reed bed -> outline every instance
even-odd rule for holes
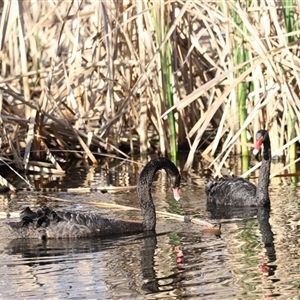
[[[245,154],[253,141],[253,136],[259,128],[268,128],[275,153],[295,159],[295,147],[300,137],[299,119],[300,113],[299,89],[300,85],[299,25],[300,4],[296,1],[166,1],[20,1],[3,0],[1,4],[1,36],[0,45],[1,65],[0,88],[1,105],[0,132],[1,159],[7,163],[13,163],[18,169],[60,174],[64,172],[61,162],[72,157],[88,160],[96,165],[99,155],[110,154],[127,157],[134,153],[144,153],[155,150],[174,157],[179,149],[188,149],[189,154],[183,170],[188,170],[197,151],[201,150],[202,156],[213,163],[217,161],[221,169],[229,154]]]

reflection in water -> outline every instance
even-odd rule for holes
[[[137,243],[136,239],[124,239],[120,241],[119,238],[112,240],[104,240],[103,244],[101,240],[94,238],[96,239],[77,239],[79,240],[65,239],[39,241],[31,239],[16,239],[11,241],[5,250],[6,254],[15,255],[21,254],[24,259],[32,258],[34,260],[27,260],[26,265],[31,266],[38,264],[41,265],[63,262],[66,255],[98,252],[105,251],[109,249],[113,249],[118,246],[131,244],[133,245]],[[176,279],[178,273],[171,274],[171,276],[161,277],[157,276],[155,269],[155,251],[157,247],[157,236],[153,233],[149,235],[145,234],[137,239],[143,244],[140,253],[141,269],[141,273],[143,280],[142,289],[149,293],[156,293],[162,290],[165,292],[175,289],[173,284],[183,279]],[[162,282],[169,279],[173,279],[167,284],[160,284],[160,280]],[[47,260],[48,257],[54,259],[54,257],[61,257],[61,260]],[[116,259],[121,257],[123,260],[123,256],[117,255]],[[138,269],[133,269],[137,272]],[[119,264],[122,265],[123,261]]]
[[[211,219],[231,219],[235,218],[246,219],[253,217],[257,215],[257,207],[239,207],[231,206],[217,205],[213,203],[208,203],[207,206],[207,210],[209,211]]]
[[[220,206],[210,206],[209,208],[212,218],[217,219],[227,219],[240,218],[246,221],[250,218],[257,216],[257,218],[262,239],[266,249],[266,252],[270,262],[272,262],[276,260],[274,245],[274,235],[271,226],[269,222],[270,214],[270,207],[242,207]]]
[[[276,260],[276,253],[274,243],[274,234],[272,230],[271,226],[269,222],[270,214],[270,209],[269,207],[263,208],[265,207],[259,207],[257,210],[257,216],[259,225],[259,229],[262,236],[262,241],[266,250],[266,255],[268,258],[268,263],[277,261]]]
[[[269,222],[270,214],[270,207],[263,208],[265,207],[260,207],[257,212],[257,216],[259,225],[259,229],[262,237],[262,241],[264,245],[266,251],[265,253],[265,257],[263,257],[263,262],[259,266],[259,268],[262,273],[262,282],[264,285],[268,295],[266,296],[271,297],[279,296],[281,295],[273,291],[277,288],[271,284],[275,283],[281,280],[275,278],[275,272],[277,268],[277,265],[272,263],[276,262],[276,252],[274,242],[274,234],[272,230],[271,226]]]
[[[189,298],[212,295],[218,296],[219,291],[224,293],[221,288],[224,283],[231,279],[231,275],[222,266],[224,259],[222,252],[223,242],[219,239],[209,237],[203,240],[198,233],[188,231],[179,233],[163,234],[146,233],[133,236],[124,236],[102,239],[95,238],[83,239],[66,239],[39,241],[32,239],[18,239],[10,241],[1,252],[4,258],[0,264],[0,272],[7,275],[1,279],[10,289],[0,289],[1,296],[7,299],[12,299],[16,290],[23,290],[20,299],[28,297],[45,298],[50,293],[53,299],[67,298],[72,299],[78,298],[109,299],[119,298],[142,299],[160,299],[164,298],[173,299],[179,299],[185,295]],[[230,298],[234,295],[234,289],[230,288],[226,293]],[[219,281],[218,277],[222,278],[223,282]],[[202,290],[197,290],[200,285]]]
[[[67,280],[71,290],[78,290],[84,286],[94,291],[81,294],[87,296],[96,295],[103,287],[109,291],[108,295],[119,294],[123,296],[137,296],[144,290],[145,294],[171,291],[176,288],[176,283],[183,279],[176,269],[176,260],[170,260],[171,265],[165,270],[161,270],[159,265],[160,257],[155,254],[157,247],[157,234],[142,234],[137,237],[121,236],[108,239],[91,238],[87,239],[64,239],[40,241],[33,239],[16,239],[9,242],[3,253],[14,258],[7,257],[9,273],[16,274],[13,268],[22,269],[23,278],[15,288],[19,290],[19,284],[24,285],[31,289],[34,280],[41,287],[50,285],[52,290],[60,294],[63,288],[66,289],[66,283],[62,280]],[[162,234],[162,238],[168,240],[168,236]],[[35,295],[40,295],[40,291],[35,290]],[[170,270],[174,270],[172,274],[168,274]],[[28,276],[30,272],[34,277]],[[103,282],[99,284],[100,277]],[[142,280],[140,285],[139,276]],[[98,266],[98,270],[94,267]]]
[[[13,186],[20,190],[29,188],[28,182],[34,190],[61,191],[65,191],[70,188],[86,188],[97,189],[98,187],[117,186],[128,186],[135,185],[136,183],[139,172],[140,165],[133,161],[124,160],[113,157],[111,158],[108,157],[102,160],[101,165],[94,166],[90,166],[86,161],[82,160],[70,162],[64,166],[65,175],[45,174],[22,174],[26,180],[25,181],[9,169],[4,170],[2,165],[1,175],[5,177]]]
[[[262,241],[264,244],[269,262],[274,262],[276,259],[274,244],[274,235],[271,226],[269,222],[270,214],[270,207],[242,207],[220,206],[212,205],[207,208],[211,214],[211,217],[215,219],[224,219],[241,218],[247,220],[252,217],[257,216],[259,227],[260,232],[262,237]]]
[[[25,287],[24,296],[30,297],[30,295],[41,296],[45,292],[55,294],[58,298],[67,297],[98,298],[101,294],[105,295],[103,299],[108,299],[119,293],[125,296],[135,296],[136,279],[135,272],[138,273],[140,256],[139,253],[141,242],[131,237],[124,237],[120,236],[112,239],[101,239],[97,238],[81,239],[67,239],[49,240],[41,242],[33,239],[20,240],[14,240],[9,243],[3,253],[8,254],[13,258],[6,257],[9,262],[8,274],[23,274],[22,279],[14,281],[16,291],[21,287]],[[126,284],[130,284],[126,290]]]
[[[161,291],[167,292],[174,290],[177,285],[177,283],[184,279],[175,268],[174,273],[167,276],[160,276],[156,274],[155,267],[155,251],[157,247],[157,239],[156,235],[151,235],[153,236],[148,236],[144,238],[144,246],[141,252],[141,266],[142,274],[144,281],[142,285],[142,289],[147,293],[145,294],[152,293],[157,293]],[[164,283],[167,282],[167,284]]]
[[[71,254],[75,254],[97,252],[101,251],[109,247],[109,242],[105,241],[103,244],[100,239],[88,238],[77,239],[50,239],[46,240],[32,239],[17,239],[11,240],[5,249],[5,253],[12,255],[20,255],[24,258],[43,258],[59,256],[63,256]],[[44,260],[46,263],[51,261]]]
[[[210,208],[210,216],[215,219],[222,219],[222,238],[201,234],[197,225],[189,223],[176,225],[170,220],[158,220],[161,226],[158,232],[171,230],[173,234],[121,236],[103,239],[94,238],[73,240],[62,239],[43,242],[36,240],[9,240],[0,220],[0,270],[1,276],[0,299],[146,299],[260,299],[272,297],[278,299],[297,299],[300,295],[299,271],[300,267],[299,237],[300,209],[298,188],[293,192],[297,195],[292,196],[289,189],[284,190],[283,186],[271,185],[272,200],[271,223],[269,209],[246,208],[231,208],[221,211],[215,208]],[[96,209],[81,204],[87,201],[104,201],[138,207],[135,190],[127,193],[109,195],[100,193],[78,194],[56,194],[56,196],[72,200],[72,203],[50,203],[58,208],[89,211]],[[200,180],[196,186],[182,186],[182,201],[176,202],[176,210],[183,215],[206,214],[206,197],[204,193],[204,180]],[[48,204],[51,200],[47,194],[34,195],[29,193],[17,194],[15,199],[0,199],[1,211],[13,211],[21,209],[28,205],[38,206]],[[165,192],[168,188],[166,177],[162,172],[156,179],[153,189],[158,210],[172,211],[172,204]],[[68,185],[81,186],[82,182],[92,185],[100,185],[103,171],[92,172],[87,176],[83,167],[81,173],[75,173],[79,180],[68,179]],[[100,210],[106,217],[129,218],[138,219],[139,213],[132,212]],[[126,171],[124,166],[116,164],[117,169],[110,173],[117,172],[119,166],[123,168],[120,177]],[[135,184],[135,172],[131,178],[130,185]]]
[[[243,225],[244,229],[240,234],[240,239],[245,241],[245,244],[240,245],[239,248],[240,253],[234,258],[239,260],[241,256],[242,252],[244,252],[243,260],[244,268],[245,268],[244,272],[238,271],[243,277],[238,281],[243,285],[251,279],[251,286],[249,282],[248,289],[253,290],[257,289],[261,283],[264,289],[267,290],[267,297],[271,296],[273,297],[279,294],[274,292],[275,288],[272,284],[277,282],[280,280],[275,278],[275,272],[277,268],[276,261],[276,252],[274,242],[274,234],[269,221],[270,217],[270,207],[220,207],[222,206],[216,208],[212,215],[225,219],[233,219],[233,221]],[[264,252],[260,257],[261,262],[258,267],[261,274],[261,279],[253,279],[254,273],[251,269],[254,261],[257,261],[257,250],[256,252],[258,242],[255,237],[255,227],[253,221],[256,215],[257,219],[259,232],[261,237],[260,239],[263,244]],[[234,219],[236,218],[243,218],[241,219]]]

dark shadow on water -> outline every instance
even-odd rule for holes
[[[144,281],[142,288],[146,293],[156,293],[160,292],[163,288],[164,292],[166,292],[174,290],[177,283],[185,279],[175,271],[172,275],[165,277],[158,277],[158,276],[155,270],[155,252],[157,248],[157,235],[149,235],[143,239],[144,241],[144,246],[142,250],[141,261],[142,276]],[[169,282],[172,278],[172,285],[168,284],[163,284],[160,282]]]
[[[4,253],[14,256],[21,256],[23,261],[21,264],[31,266],[57,264],[67,261],[76,254],[79,260],[85,260],[87,256],[83,254],[106,252],[108,251],[112,254],[113,265],[121,269],[124,265],[124,273],[128,273],[129,278],[131,273],[136,277],[139,272],[143,280],[141,288],[147,294],[157,293],[162,291],[171,291],[176,288],[176,284],[185,278],[177,272],[175,267],[174,273],[166,277],[159,277],[155,268],[155,254],[157,247],[157,237],[167,235],[167,233],[157,235],[156,233],[143,233],[143,234],[132,236],[115,236],[111,238],[100,239],[96,238],[66,239],[50,239],[45,241],[34,239],[14,239],[4,248]],[[140,249],[139,253],[131,254],[136,257],[134,265],[124,263],[124,255],[122,255],[122,246],[126,246],[126,249]],[[112,267],[112,275],[114,272],[114,267]]]
[[[99,252],[111,249],[115,249],[120,246],[125,245],[132,245],[141,242],[139,241],[148,238],[142,234],[137,236],[115,235],[111,237],[102,238],[94,237],[76,239],[69,238],[41,240],[35,239],[17,239],[11,240],[5,249],[5,253],[12,255],[21,255],[25,258],[59,256],[64,256],[70,254],[92,253]]]
[[[258,208],[256,207],[243,207],[225,206],[208,203],[207,206],[207,210],[209,211],[211,219],[230,219],[237,218],[246,219],[254,217],[257,215]]]
[[[47,240],[29,239],[15,239],[10,242],[5,249],[5,253],[12,255],[20,255],[24,258],[33,258],[37,257],[41,258],[46,257],[50,257],[65,256],[71,254],[91,253],[103,251],[110,248],[114,248],[124,240],[116,240],[116,241],[108,239],[106,240],[102,240],[98,238],[82,238],[80,239],[51,239]]]
[[[209,205],[207,208],[211,215],[211,218],[216,219],[236,219],[232,222],[239,222],[245,224],[248,220],[253,219],[257,217],[259,229],[261,235],[261,239],[264,245],[266,251],[266,255],[268,259],[266,263],[260,266],[263,271],[265,275],[270,276],[274,275],[278,265],[273,264],[276,260],[276,251],[274,243],[274,234],[272,230],[271,224],[269,222],[271,207],[237,207],[225,206]],[[278,280],[274,279],[271,279],[273,282]]]
[[[262,236],[262,241],[265,245],[266,253],[269,259],[269,262],[273,262],[276,261],[276,253],[274,243],[274,234],[272,230],[271,226],[269,222],[270,214],[270,208],[267,208],[261,207],[257,209],[257,216],[259,227],[260,232]]]

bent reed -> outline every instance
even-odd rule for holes
[[[275,6],[271,1],[249,1],[243,5],[237,1],[66,1],[12,1],[4,0],[1,4],[1,74],[0,78],[1,112],[1,159],[21,169],[56,173],[64,173],[60,160],[72,157],[89,160],[96,165],[99,156],[108,153],[125,157],[130,153],[143,153],[153,150],[173,154],[182,149],[189,149],[189,155],[184,169],[188,171],[196,152],[200,149],[203,157],[222,166],[230,153],[240,154],[241,145],[249,148],[251,137],[260,128],[268,129],[275,155],[288,155],[292,160],[296,150],[290,147],[299,140],[300,134],[299,122],[300,112],[299,92],[300,88],[299,30],[297,21],[300,13],[300,6],[285,6],[277,1]]]

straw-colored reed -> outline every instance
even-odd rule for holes
[[[300,136],[299,120],[300,112],[299,90],[300,84],[299,34],[298,23],[300,8],[299,2],[245,1],[134,1],[12,1],[4,0],[1,5],[0,44],[1,72],[0,80],[1,140],[1,157],[10,159],[19,169],[34,170],[40,169],[46,172],[63,172],[58,157],[65,158],[71,155],[97,164],[97,156],[107,152],[125,156],[138,151],[144,153],[154,148],[164,153],[175,153],[174,148],[188,148],[190,152],[185,167],[189,168],[197,150],[201,148],[203,157],[214,157],[223,163],[231,152],[239,153],[242,145],[249,146],[256,129],[265,128],[270,132],[273,147],[279,155],[286,154],[289,148],[283,147],[293,138],[296,143]],[[238,49],[243,49],[243,57],[236,55]],[[244,141],[239,138],[245,130]],[[239,90],[242,83],[243,97]]]

